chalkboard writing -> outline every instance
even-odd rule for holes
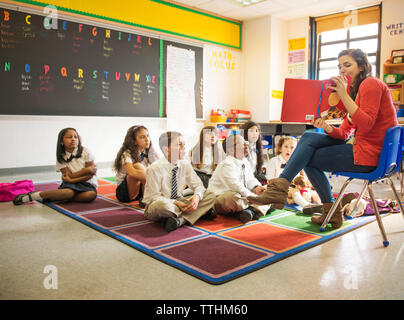
[[[0,98],[0,114],[110,116],[159,117],[160,49],[161,41],[156,38],[58,19],[50,24],[46,16],[14,11],[9,9],[0,9],[0,77],[1,91]]]

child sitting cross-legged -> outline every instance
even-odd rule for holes
[[[218,165],[209,182],[208,190],[213,192],[217,196],[214,208],[218,214],[227,215],[236,215],[242,223],[246,223],[252,220],[256,220],[265,214],[270,207],[265,208],[263,207],[257,208],[249,204],[246,197],[250,195],[260,195],[266,188],[254,177],[254,170],[252,169],[246,156],[248,153],[248,146],[242,135],[229,135],[222,144],[227,155],[225,159]]]
[[[143,201],[146,205],[144,214],[145,218],[154,221],[161,221],[166,231],[170,232],[182,226],[187,223],[193,225],[197,220],[203,216],[208,219],[213,219],[217,216],[212,207],[215,201],[215,195],[205,189],[200,178],[196,174],[191,164],[188,160],[184,160],[185,156],[185,145],[183,136],[178,132],[172,130],[161,135],[159,139],[159,144],[164,156],[148,167],[146,171],[146,183],[143,197]],[[193,195],[187,198],[182,197],[185,186],[187,186],[193,191]]]

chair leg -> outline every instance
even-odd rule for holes
[[[348,178],[343,185],[336,200],[330,209],[323,223],[320,227],[320,231],[323,232],[325,231],[325,228],[336,209],[343,196],[343,192],[344,192],[346,188],[353,179],[354,178]]]
[[[396,200],[399,206],[401,212],[403,216],[404,219],[404,212],[403,207],[397,192],[392,180],[391,179],[390,177],[386,178],[388,179],[390,185]]]
[[[367,185],[368,185],[367,181],[364,181],[364,185],[355,205],[352,211],[350,212],[349,213],[347,217],[348,219],[352,219],[354,218],[354,214],[357,208],[360,201],[363,197],[364,194],[367,189]]]
[[[387,237],[383,224],[375,199],[371,184],[370,180],[368,183],[368,187],[369,195],[372,201],[372,204],[374,209],[377,222],[382,235],[383,240],[383,244],[386,248],[389,244],[389,240],[388,242]]]

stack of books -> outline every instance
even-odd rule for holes
[[[236,109],[230,109],[230,112],[227,119],[227,122],[231,123],[235,123],[246,122],[250,120],[251,120],[251,112],[246,110]]]

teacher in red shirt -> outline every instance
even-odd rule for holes
[[[289,185],[295,176],[303,169],[319,195],[323,204],[322,216],[312,217],[312,222],[321,225],[335,200],[332,194],[328,179],[324,172],[338,171],[359,172],[371,172],[376,168],[383,145],[385,133],[389,128],[398,125],[396,113],[388,87],[379,79],[371,77],[371,66],[368,61],[366,54],[360,49],[347,49],[339,53],[338,60],[339,76],[331,78],[335,84],[328,87],[336,91],[347,110],[347,116],[339,128],[333,126],[327,123],[322,119],[316,119],[313,123],[314,127],[324,129],[324,133],[307,132],[303,134],[295,150],[281,175],[277,178],[270,180],[266,190],[262,195],[248,197],[250,202],[258,204],[267,204],[272,203],[275,208],[282,208],[286,203]],[[331,226],[338,228],[343,224],[343,214],[341,204],[330,219]],[[349,93],[347,93],[347,76],[352,77],[352,82]],[[349,138],[354,133],[353,143],[348,143]]]

